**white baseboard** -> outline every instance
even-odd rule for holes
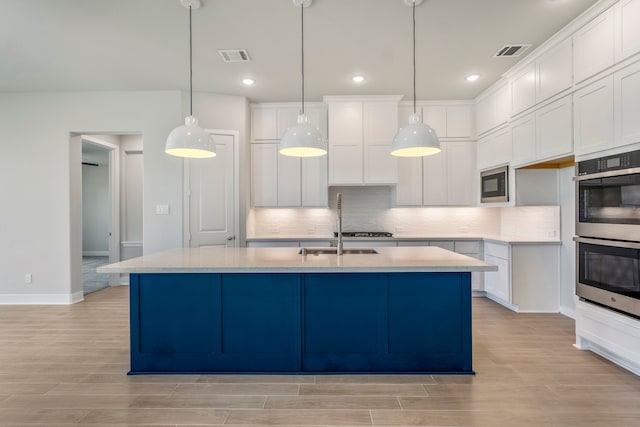
[[[573,346],[581,350],[586,350],[591,351],[633,373],[638,376],[640,376],[640,363],[622,357],[606,348],[583,338]]]
[[[508,302],[488,292],[487,291],[486,296],[487,298],[515,312],[519,312],[519,306]]]
[[[487,295],[485,291],[473,290],[472,291],[472,297],[486,297]]]
[[[0,294],[0,305],[70,305],[84,300],[84,293],[81,291],[71,294]]]
[[[563,315],[573,319],[575,320],[576,318],[576,312],[575,308],[570,308],[561,306],[560,309],[560,314],[564,314]]]
[[[109,256],[109,251],[83,251],[83,256]]]

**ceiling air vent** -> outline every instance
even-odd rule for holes
[[[218,50],[218,52],[221,56],[225,62],[249,62],[250,60],[248,53],[245,49],[224,49],[222,50]]]
[[[532,45],[528,44],[520,44],[518,45],[506,45],[499,49],[494,55],[494,57],[519,57]]]

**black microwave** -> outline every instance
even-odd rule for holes
[[[508,166],[497,168],[481,172],[480,182],[481,186],[481,203],[494,202],[509,202],[508,175],[509,173]]]

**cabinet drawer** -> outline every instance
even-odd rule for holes
[[[493,243],[485,242],[485,255],[491,256],[508,260],[509,258],[509,245],[501,245]]]
[[[476,254],[480,253],[480,241],[455,241],[455,252],[463,254]]]

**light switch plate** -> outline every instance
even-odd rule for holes
[[[168,215],[169,213],[169,205],[156,205],[156,208],[155,213],[158,215]]]

